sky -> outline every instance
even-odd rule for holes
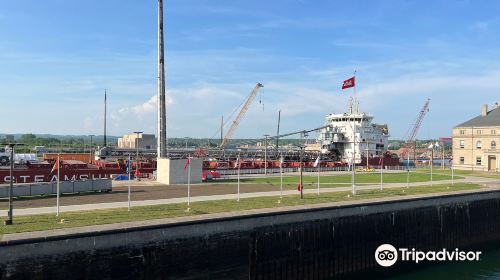
[[[427,97],[431,99],[430,107],[417,138],[448,137],[454,126],[480,114],[481,105],[500,101],[500,1],[458,1],[361,0],[345,1],[309,0],[242,1],[228,0],[165,0],[165,53],[167,93],[167,132],[169,137],[218,138],[221,115],[226,118],[242,104],[258,81],[264,85],[235,133],[234,138],[260,138],[263,134],[276,134],[278,110],[281,110],[281,129],[283,133],[323,126],[326,114],[345,112],[351,90],[341,91],[342,81],[351,77],[356,69],[356,89],[361,109],[375,116],[374,123],[388,123],[392,139],[405,139]],[[3,1],[0,7],[0,105],[0,133],[45,133],[71,135],[103,134],[103,96],[105,88],[108,94],[108,134],[121,135],[139,130],[149,133],[156,133],[157,49],[157,0],[94,0],[78,1],[56,0],[26,0],[22,1]]]

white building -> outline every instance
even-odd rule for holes
[[[320,132],[318,139],[323,153],[328,153],[344,162],[351,162],[355,152],[355,162],[360,163],[362,158],[382,156],[387,149],[389,133],[387,125],[380,125],[372,123],[373,115],[359,112],[359,102],[354,110],[352,97],[349,101],[348,112],[340,114],[330,114],[326,116],[325,126]]]
[[[118,148],[127,149],[136,149],[138,144],[139,149],[156,149],[157,145],[157,141],[155,135],[153,134],[145,134],[142,133],[138,134],[129,134],[125,135],[121,138],[118,139]]]

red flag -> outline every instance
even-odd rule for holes
[[[189,164],[190,166],[190,158],[188,157],[184,166],[184,172],[188,166]]]
[[[299,182],[298,187],[298,189],[296,190],[300,191],[301,189],[301,184]]]
[[[58,158],[55,163],[50,173],[51,174],[59,169],[59,160],[60,162],[59,158]]]
[[[354,87],[355,85],[355,76],[353,76],[353,77],[344,81],[342,86],[342,90],[348,88]]]

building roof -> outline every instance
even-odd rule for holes
[[[500,126],[500,107],[499,107],[487,112],[487,116],[480,115],[476,117],[458,125],[455,127],[479,127],[496,126]]]

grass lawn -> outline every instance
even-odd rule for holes
[[[500,179],[500,173],[492,172],[477,171],[465,170],[459,170],[455,169],[453,174],[460,176],[471,176],[482,177]],[[441,169],[437,167],[433,169],[433,173],[436,174],[447,175],[451,175],[451,169]],[[415,170],[415,172],[425,173],[429,173],[430,175],[430,168],[420,168]]]
[[[341,175],[321,175],[320,182],[322,186],[331,184],[331,186],[349,186],[351,183],[351,174],[343,174]],[[356,174],[356,184],[380,184],[380,173],[377,172],[369,173],[364,172]],[[240,182],[245,183],[249,183],[275,185],[280,185],[280,176],[273,176],[271,177],[249,178],[241,178]],[[398,172],[396,173],[392,172],[390,173],[383,173],[383,179],[384,183],[407,183],[407,172]],[[420,172],[410,172],[410,182],[423,182],[430,181],[430,173]],[[297,188],[299,180],[299,176],[283,176],[283,184],[288,187]],[[305,188],[317,185],[317,175],[305,175],[303,178]],[[451,180],[451,174],[433,174],[433,181],[446,180]],[[236,178],[217,181],[221,183],[233,183],[237,182]],[[461,179],[464,177],[455,176],[455,179]]]
[[[446,184],[430,186],[422,186],[406,188],[393,188],[381,190],[360,190],[356,196],[352,196],[349,192],[338,192],[322,193],[319,197],[315,194],[306,194],[303,200],[297,195],[284,196],[282,201],[278,203],[279,197],[262,197],[241,199],[239,203],[235,200],[227,200],[196,202],[192,203],[190,212],[186,212],[187,207],[186,203],[135,207],[129,212],[125,208],[102,210],[62,213],[60,217],[66,221],[60,224],[54,214],[49,214],[14,217],[14,224],[9,226],[0,225],[0,234],[46,230],[62,228],[66,228],[144,220],[198,215],[212,213],[229,212],[253,209],[272,208],[287,206],[356,200],[385,197],[403,197],[408,195],[477,189],[482,188],[478,185],[461,183],[453,186]]]

